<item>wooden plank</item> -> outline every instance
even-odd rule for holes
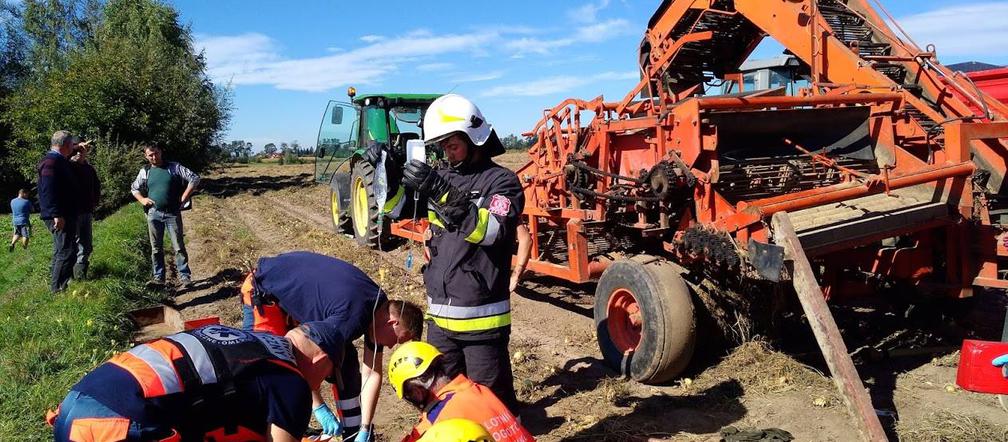
[[[887,437],[875,412],[868,394],[849,355],[838,328],[832,316],[807,258],[799,242],[787,211],[773,214],[772,221],[775,243],[784,247],[786,257],[793,262],[792,278],[798,297],[832,375],[833,380],[840,391],[845,403],[857,422],[864,439],[872,441],[888,441]]]

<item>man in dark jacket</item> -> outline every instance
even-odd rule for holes
[[[425,144],[440,144],[450,167],[435,170],[420,160],[412,160],[402,169],[402,183],[409,192],[396,192],[385,208],[399,204],[397,200],[417,192],[422,203],[426,201],[430,229],[427,244],[431,258],[423,274],[428,297],[428,341],[443,353],[445,367],[452,375],[462,373],[477,383],[488,386],[514,414],[518,414],[508,349],[511,325],[509,275],[517,228],[524,204],[524,193],[515,173],[493,162],[491,158],[505,151],[499,139],[476,106],[464,97],[451,94],[436,99],[425,113],[423,125]],[[369,148],[367,161],[378,161],[381,146]],[[386,161],[386,168],[395,167],[394,162]]]
[[[86,279],[90,260],[90,256],[93,250],[93,237],[92,233],[93,213],[98,204],[101,193],[100,181],[95,169],[89,162],[88,158],[90,147],[88,142],[78,144],[77,152],[71,159],[80,186],[79,211],[77,218],[78,233],[76,263],[73,268],[73,278],[79,280]]]
[[[38,193],[40,209],[40,216],[53,236],[53,255],[51,265],[51,273],[50,290],[54,293],[65,290],[71,277],[76,255],[78,200],[78,180],[69,159],[76,147],[77,141],[68,131],[61,130],[54,133],[51,140],[51,149],[43,158],[38,167]]]

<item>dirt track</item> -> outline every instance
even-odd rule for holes
[[[542,440],[719,440],[718,431],[728,425],[744,428],[780,427],[792,433],[799,440],[854,440],[856,432],[828,379],[785,356],[757,344],[745,345],[715,365],[701,363],[673,386],[653,387],[620,381],[599,362],[591,317],[593,287],[575,287],[554,279],[530,277],[514,296],[512,345],[516,388],[520,397],[528,406],[522,417],[527,427]],[[312,184],[311,166],[258,165],[230,168],[207,178],[193,210],[185,219],[195,286],[175,298],[186,320],[217,314],[227,325],[241,322],[236,287],[257,257],[293,250],[315,250],[355,263],[383,285],[392,295],[423,303],[423,290],[419,275],[406,271],[401,264],[406,253],[401,250],[382,254],[358,248],[352,239],[333,235],[328,216],[328,188]],[[1008,422],[1008,414],[997,406],[995,398],[954,389],[955,363],[924,361],[895,376],[868,379],[873,392],[892,390],[890,398],[904,425],[905,440],[926,440],[924,436],[908,432],[938,422],[929,413],[948,410],[991,423]],[[394,396],[386,385],[376,422],[378,430],[387,440],[397,440],[416,419],[416,413]]]

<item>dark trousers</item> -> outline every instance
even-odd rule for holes
[[[76,261],[77,249],[77,222],[76,217],[64,217],[64,224],[61,230],[56,230],[52,219],[43,220],[53,237],[53,255],[51,263],[51,274],[50,291],[55,293],[66,289],[69,281],[73,275],[73,267]]]
[[[462,372],[473,381],[491,389],[498,398],[515,416],[519,416],[519,405],[514,391],[512,371],[508,348],[509,334],[497,339],[472,341],[450,337],[449,333],[431,321],[427,321],[428,329],[427,342],[434,346],[443,353],[443,362],[445,368],[452,377]]]
[[[93,250],[93,214],[90,212],[80,214],[77,218],[78,233],[77,242],[76,263],[73,269],[74,279],[85,279],[86,277],[90,262],[90,257]]]

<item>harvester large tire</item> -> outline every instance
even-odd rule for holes
[[[333,175],[330,185],[331,189],[330,196],[330,214],[334,232],[338,234],[353,234],[353,227],[349,209],[351,200],[350,191],[350,174],[342,172]]]
[[[594,307],[594,315],[598,343],[606,363],[632,379],[647,384],[660,384],[671,380],[685,369],[693,355],[696,332],[696,322],[690,289],[680,275],[679,267],[669,262],[643,256],[630,260],[621,260],[610,265],[602,275],[597,286]]]
[[[374,167],[366,161],[357,161],[353,166],[350,183],[351,200],[350,209],[353,235],[359,245],[378,250],[391,239],[388,220],[379,216],[379,211],[373,190],[375,171]]]

